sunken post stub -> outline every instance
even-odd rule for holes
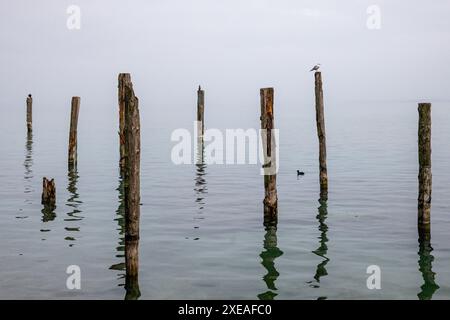
[[[80,106],[80,97],[72,97],[71,106],[71,115],[69,135],[68,154],[68,160],[69,168],[76,168],[77,164],[77,132],[78,118]]]
[[[119,79],[126,79],[122,83],[123,87],[121,88],[123,95],[122,97],[124,121],[123,126],[124,148],[124,198],[125,220],[125,241],[139,241],[140,200],[140,156],[141,152],[140,139],[140,119],[138,103],[138,99],[135,95],[129,74],[119,75]],[[138,255],[137,244],[129,247],[133,248],[130,252],[126,251],[126,269],[127,275],[133,277],[138,275]]]
[[[122,177],[124,174],[125,166],[124,168],[125,162],[125,138],[124,134],[125,122],[125,96],[126,88],[131,85],[131,78],[129,73],[120,73],[118,77],[118,93],[119,115],[119,133],[120,155],[120,169]]]
[[[30,132],[32,131],[32,103],[33,101],[32,96],[30,93],[27,97],[26,101],[27,111],[26,110],[27,131]]]
[[[199,127],[197,128],[198,132],[198,138],[203,138],[204,134],[204,102],[204,90],[201,89],[201,85],[200,87],[199,85],[197,93],[198,97],[197,102],[197,122]]]
[[[45,176],[43,179],[43,188],[41,202],[43,205],[48,207],[52,209],[56,208],[56,189],[54,179],[48,180]]]
[[[418,130],[418,148],[419,168],[418,181],[419,185],[418,200],[418,223],[419,231],[430,232],[430,217],[431,203],[432,183],[431,160],[431,103],[419,103],[418,108],[419,117]]]
[[[328,200],[328,183],[326,155],[326,135],[325,130],[324,107],[322,81],[321,72],[315,72],[315,97],[316,117],[317,131],[319,142],[319,151],[320,189],[320,200]]]
[[[272,129],[274,129],[274,116],[273,112],[274,98],[274,92],[273,88],[260,88],[261,108],[261,131],[264,150],[263,149],[264,158],[263,169],[274,165],[273,161],[277,161],[273,143],[274,141],[272,134]],[[271,174],[266,172],[264,176],[264,181],[265,197],[263,202],[264,206],[264,224],[276,224],[278,215],[278,203],[276,181],[276,174],[271,171]]]

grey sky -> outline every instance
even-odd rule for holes
[[[113,104],[116,100],[116,82],[118,72],[131,72],[138,96],[159,105],[191,103],[193,91],[200,82],[207,90],[207,94],[226,105],[240,97],[243,103],[252,103],[258,99],[258,88],[273,85],[287,101],[309,101],[312,96],[310,67],[318,62],[322,63],[327,100],[390,99],[449,99],[450,77],[450,2],[446,0],[420,1],[374,1],[352,0],[343,1],[245,0],[213,1],[209,0],[103,1],[82,0],[62,1],[5,0],[0,2],[1,82],[0,110],[8,103],[22,101],[28,90],[48,101],[53,97],[65,97],[77,94],[111,97],[107,102]],[[81,7],[81,31],[71,31],[66,28],[66,9],[71,3]],[[366,27],[367,7],[374,4],[379,5],[381,12],[381,30],[370,30]]]

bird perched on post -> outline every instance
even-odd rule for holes
[[[305,173],[301,171],[297,170],[297,176],[303,176]]]
[[[316,64],[310,71],[310,72],[313,71],[318,71],[321,65],[320,63],[318,64]]]

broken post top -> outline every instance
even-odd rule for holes
[[[321,73],[320,71],[316,71],[314,75],[315,76],[315,80],[316,82],[320,82],[321,84],[322,80]]]
[[[125,99],[126,89],[127,88],[131,88],[132,90],[132,85],[130,73],[120,73],[118,77],[119,97],[119,103]]]
[[[198,88],[199,93],[201,91],[203,91],[200,85],[199,84]]]
[[[134,99],[134,98],[138,99],[135,97],[133,89],[133,85],[131,81],[131,77],[129,73],[120,73],[118,77],[119,97],[119,104],[123,101],[128,97]]]
[[[28,98],[32,98],[32,95],[30,94],[28,94]]]

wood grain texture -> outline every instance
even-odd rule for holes
[[[204,134],[204,118],[205,98],[205,94],[204,89],[203,91],[199,85],[199,87],[197,93],[198,96],[197,101],[197,121],[200,122],[200,126],[198,129],[198,136],[199,138],[203,138]]]
[[[274,129],[274,92],[273,88],[260,88],[261,110],[261,118],[260,116],[261,123],[263,146],[266,148],[264,154],[264,162],[263,167],[269,167],[275,164],[271,162],[275,160],[276,152],[272,152],[273,151],[272,129]],[[276,180],[276,174],[264,174],[264,182],[265,196],[263,201],[264,207],[264,225],[276,225],[278,221],[278,204]]]
[[[124,132],[125,124],[125,101],[126,87],[131,86],[131,78],[129,73],[120,73],[118,77],[118,93],[119,115],[119,138],[120,154],[120,158],[119,163],[122,176],[124,175],[125,165],[125,136]]]
[[[43,188],[42,192],[41,203],[52,210],[52,209],[56,208],[56,189],[54,179],[49,180],[45,176],[43,179]]]
[[[30,132],[32,131],[32,108],[33,100],[31,96],[28,96],[26,100],[27,111],[26,115],[27,127],[27,131]]]
[[[419,118],[418,129],[418,151],[419,167],[418,182],[419,186],[418,199],[418,224],[420,229],[426,232],[430,227],[430,217],[431,205],[432,183],[431,160],[431,103],[420,103],[418,107]]]
[[[327,166],[326,137],[325,128],[324,105],[321,72],[315,72],[315,96],[316,118],[317,131],[319,142],[319,164],[320,196],[320,200],[328,200],[328,183]]]
[[[124,171],[125,175],[124,194],[125,220],[125,240],[132,245],[126,247],[126,266],[127,276],[132,277],[137,277],[138,273],[138,247],[139,233],[140,211],[140,156],[141,152],[140,139],[140,127],[139,102],[134,93],[129,75],[124,78],[122,90],[123,94],[123,105],[124,125],[123,129],[124,139]]]
[[[69,135],[68,156],[68,160],[69,168],[76,168],[77,164],[77,130],[78,120],[80,105],[80,97],[72,97],[71,106],[71,117]]]

